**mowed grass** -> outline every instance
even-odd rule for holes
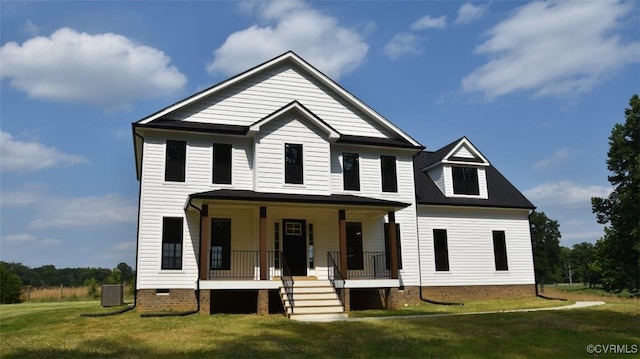
[[[599,307],[570,310],[426,317],[372,321],[320,323],[302,323],[289,320],[279,315],[262,316],[252,315],[223,315],[150,318],[142,318],[134,311],[107,317],[83,318],[79,313],[100,311],[99,302],[33,303],[0,306],[0,358],[7,358],[328,358],[422,358],[437,357],[476,358],[480,357],[493,358],[588,357],[585,347],[592,344],[640,345],[640,301],[616,301]],[[434,306],[432,312],[441,314],[450,308],[453,312],[462,308]],[[477,305],[483,308],[504,306],[502,301]],[[430,311],[425,303],[420,310]]]

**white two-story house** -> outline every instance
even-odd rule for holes
[[[528,215],[534,206],[512,186],[465,137],[435,152],[425,152],[422,145],[293,52],[289,52],[165,108],[133,124],[137,177],[140,183],[137,253],[137,306],[140,311],[171,310],[198,310],[207,313],[229,310],[283,311],[293,318],[312,318],[318,312],[339,318],[352,307],[382,306],[387,307],[417,303],[421,298],[462,300],[476,296],[512,296],[535,295]]]

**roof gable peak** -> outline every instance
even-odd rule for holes
[[[482,154],[466,137],[462,137],[442,159],[442,164],[465,164],[479,166],[490,166],[489,162]]]
[[[299,102],[295,100],[249,126],[248,134],[255,134],[259,132],[262,126],[278,118],[287,113],[296,112],[302,115],[302,118],[308,121],[327,134],[329,140],[334,141],[340,138],[340,133],[337,131]]]

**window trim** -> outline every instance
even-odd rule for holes
[[[181,140],[165,140],[165,157],[164,164],[165,168],[164,179],[165,182],[177,182],[182,183],[186,182],[186,175],[187,153],[187,141]],[[176,145],[180,144],[183,148],[183,157],[176,159],[170,159],[169,156],[170,145]],[[178,167],[176,162],[169,162],[172,161],[178,161],[178,159],[182,161],[181,169],[177,169]],[[178,171],[177,174],[170,172],[171,171]]]
[[[183,265],[184,245],[184,217],[162,217],[162,227],[161,250],[160,270],[182,270]],[[165,254],[165,245],[170,245],[174,245],[173,249],[168,252],[174,254],[171,256]],[[175,221],[175,223],[171,224],[176,226],[176,228],[170,228],[170,223]],[[178,236],[179,232],[179,238],[170,238],[169,236],[174,235]],[[175,248],[179,245],[179,249]],[[174,231],[175,233],[169,233]]]
[[[284,154],[283,158],[284,166],[283,165],[284,173],[284,184],[289,185],[304,185],[304,148],[303,144],[297,143],[284,143]],[[287,162],[287,150],[289,146],[299,146],[300,150],[299,159],[299,163],[295,163],[296,166],[299,166],[300,176],[299,182],[292,179],[293,173],[289,172],[288,168],[290,168]]]
[[[233,181],[233,145],[225,143],[213,143],[212,148],[212,178],[211,180],[213,184],[231,185]],[[228,183],[226,180],[220,181],[221,180],[216,181],[216,167],[222,166],[222,164],[216,165],[216,146],[220,149],[224,148],[227,149],[228,147],[228,156],[229,160],[228,167]],[[221,173],[220,171],[217,173]]]
[[[508,254],[506,242],[506,232],[503,230],[493,230],[492,233],[493,240],[494,262],[496,271],[508,271]]]
[[[450,272],[450,266],[448,246],[448,234],[446,229],[438,229],[434,228],[432,231],[433,235],[434,257],[435,272]],[[440,240],[444,240],[444,250],[436,243]],[[441,262],[444,258],[445,262]],[[437,235],[438,232],[441,235]],[[440,250],[437,248],[441,248]],[[443,237],[440,236],[443,235]]]
[[[381,180],[381,186],[382,192],[394,193],[398,193],[397,170],[397,160],[396,156],[382,155],[380,156]],[[392,164],[393,169],[389,168],[385,166],[385,161],[387,166],[389,166]]]
[[[359,161],[360,157],[359,153],[349,152],[342,152],[342,163],[343,185],[343,190],[348,191],[360,191],[360,170]],[[346,162],[347,155],[354,157],[355,161],[354,169],[347,171],[345,166]],[[355,176],[355,178],[351,178],[350,182],[347,180],[348,174],[351,176]],[[356,182],[354,187],[351,182]],[[351,188],[346,188],[349,186]]]

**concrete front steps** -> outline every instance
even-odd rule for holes
[[[291,304],[285,292],[284,287],[280,287],[280,295],[287,315],[291,320],[308,321],[330,321],[347,319],[348,315],[344,311],[343,307],[334,289],[328,280],[315,280],[313,281],[305,280],[294,281],[293,292],[293,307]]]

